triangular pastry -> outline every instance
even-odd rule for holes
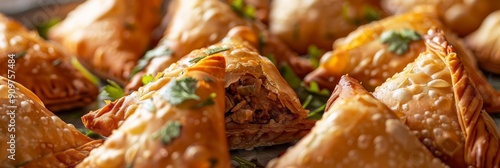
[[[77,70],[72,63],[72,59],[67,52],[55,44],[46,41],[39,36],[36,32],[27,30],[19,23],[0,14],[0,45],[0,55],[1,53],[0,62],[3,66],[0,67],[0,75],[13,80],[21,84],[33,92],[39,97],[49,110],[58,111],[87,106],[97,98],[98,90],[97,86],[84,76],[84,74]]]
[[[344,37],[361,25],[378,20],[386,16],[385,12],[381,8],[379,4],[381,0],[340,0],[336,1],[330,0],[296,0],[292,1],[286,0],[274,0],[271,5],[270,22],[269,26],[271,32],[281,39],[295,51],[301,54],[307,54],[309,46],[314,45],[323,50],[329,50],[336,39]]]
[[[422,8],[407,13],[386,18],[360,27],[343,39],[337,40],[333,51],[325,54],[320,63],[320,67],[305,77],[306,82],[316,81],[320,86],[332,90],[342,75],[347,74],[361,82],[368,91],[372,91],[394,74],[401,71],[407,64],[413,62],[421,52],[425,51],[425,46],[423,38],[429,28],[436,27],[442,29],[446,32],[446,36],[450,44],[454,46],[455,50],[464,61],[464,65],[469,69],[470,76],[484,100],[484,106],[487,111],[492,113],[500,111],[500,99],[499,94],[487,81],[482,72],[478,69],[474,55],[466,47],[462,40],[457,37],[450,31],[446,31],[446,29],[432,13],[432,8]]]
[[[381,102],[376,99],[361,86],[357,80],[347,76],[343,76],[340,81],[330,99],[322,119],[318,121],[313,129],[302,139],[295,145],[289,149],[285,154],[269,163],[268,167],[309,167],[313,168],[334,167],[412,167],[416,168],[425,167],[446,167],[439,159],[434,157],[425,147],[397,117],[394,112]]]
[[[151,33],[155,27],[159,24],[161,15],[161,0],[88,0],[81,4],[76,9],[69,13],[66,19],[49,30],[49,38],[61,44],[80,59],[84,65],[99,76],[103,78],[111,79],[121,84],[126,84],[129,79],[130,73],[148,47],[150,40]]]
[[[89,153],[93,149],[99,146],[103,140],[93,140],[81,133],[72,124],[67,124],[51,112],[45,108],[41,100],[32,92],[18,83],[0,76],[0,99],[3,111],[0,115],[0,120],[2,124],[0,126],[0,148],[0,167],[70,167],[74,166],[84,159]]]
[[[313,120],[306,120],[307,112],[301,105],[295,93],[281,76],[275,66],[266,58],[258,55],[253,47],[238,36],[227,38],[220,43],[201,49],[192,52],[160,73],[162,77],[177,76],[183,73],[184,69],[205,56],[214,54],[224,56],[226,60],[225,85],[225,97],[226,103],[225,112],[228,141],[231,149],[247,148],[291,142],[305,135],[314,124]],[[123,121],[133,113],[141,97],[159,88],[157,82],[153,82],[128,95],[82,117],[83,122],[88,128],[106,136],[110,135],[111,131],[121,126]]]
[[[466,42],[469,47],[474,51],[479,63],[481,67],[487,70],[495,73],[500,74],[500,46],[499,48],[500,40],[500,9],[498,11],[491,13],[483,22],[479,29],[472,33],[466,37]]]
[[[78,167],[201,167],[230,167],[229,152],[225,136],[224,113],[224,81],[225,61],[223,56],[213,55],[202,60],[191,67],[185,69],[182,76],[170,78],[159,78],[151,84],[159,89],[142,96],[141,102],[135,105],[134,112],[125,120],[120,128],[114,131],[112,135],[104,142],[102,146],[94,150]]]
[[[427,49],[417,59],[376,89],[373,94],[398,114],[402,120],[434,155],[440,158],[445,163],[452,167],[498,167],[500,163],[500,142],[498,132],[494,122],[488,114],[482,110],[483,101],[472,80],[468,69],[459,55],[455,53],[452,47],[446,40],[442,31],[431,29],[426,37],[426,43]]]
[[[282,42],[266,30],[265,26],[254,21],[245,19],[236,12],[227,4],[218,0],[174,0],[170,2],[170,7],[166,17],[168,21],[168,25],[161,40],[157,46],[146,54],[139,63],[134,70],[136,74],[132,78],[130,82],[125,89],[129,91],[136,91],[142,84],[141,79],[143,75],[150,74],[154,76],[189,53],[194,50],[212,45],[217,43],[224,38],[232,28],[239,26],[249,26],[257,36],[250,41],[255,48],[259,49],[259,53],[264,56],[273,55],[276,59],[278,65],[286,63],[301,77],[314,70],[308,60],[301,59]]]
[[[472,1],[456,0],[381,0],[381,4],[384,9],[390,13],[394,14],[398,14],[413,10],[416,7],[424,5],[432,6],[436,8],[436,15],[440,15],[445,24],[449,27],[460,36],[464,36],[476,30],[480,25],[483,20],[492,12],[496,10],[500,9],[500,1],[496,0],[476,0]]]

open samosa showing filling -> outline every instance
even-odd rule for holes
[[[101,145],[102,140],[93,140],[80,132],[71,124],[67,124],[51,112],[47,110],[41,100],[32,92],[23,86],[13,81],[0,76],[0,102],[1,106],[5,111],[0,114],[0,142],[0,150],[0,167],[10,168],[11,167],[73,167],[87,157],[91,150]],[[15,98],[12,98],[14,94]]]
[[[483,109],[483,100],[470,74],[475,70],[467,66],[462,56],[457,54],[444,36],[443,30],[430,29],[426,38],[426,51],[421,53],[417,59],[376,89],[373,93],[375,97],[379,99],[397,113],[401,119],[428,149],[445,163],[452,167],[493,167],[500,165],[500,141],[497,129],[493,120]]]
[[[307,111],[301,105],[295,93],[281,76],[272,62],[266,58],[259,55],[253,47],[244,40],[246,36],[240,37],[241,33],[233,33],[235,34],[212,46],[194,51],[158,74],[158,78],[169,78],[178,76],[184,73],[185,68],[193,66],[198,61],[217,55],[221,55],[226,59],[225,84],[225,116],[228,141],[231,149],[251,148],[257,146],[265,146],[290,142],[298,139],[305,135],[315,123],[311,120],[307,120]],[[111,134],[112,130],[117,129],[126,118],[134,113],[133,109],[137,108],[137,104],[143,101],[141,97],[156,91],[163,83],[151,82],[133,93],[107,105],[99,110],[91,112],[82,118],[85,125],[90,129],[107,136]]]
[[[289,149],[285,154],[269,163],[268,167],[308,167],[315,168],[338,167],[408,167],[414,168],[427,167],[447,167],[439,159],[434,157],[425,147],[397,117],[394,112],[381,102],[376,99],[360,85],[358,81],[348,76],[343,76],[336,88],[329,101],[328,106],[321,120],[319,120],[309,134],[302,139],[294,146]]]
[[[230,166],[228,146],[226,140],[224,124],[224,81],[225,59],[221,56],[211,56],[186,69],[184,74],[178,77],[166,78],[160,78],[155,81],[159,89],[141,97],[144,101],[138,104],[134,111],[112,135],[105,141],[103,145],[92,152],[78,167],[181,167],[220,168],[225,168]]]

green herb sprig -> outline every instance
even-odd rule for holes
[[[389,51],[394,53],[398,55],[402,55],[402,54],[406,53],[409,48],[409,43],[413,41],[417,41],[422,39],[419,33],[413,30],[409,29],[404,29],[400,30],[389,30],[382,33],[379,39],[382,43],[390,45],[388,47]]]
[[[190,77],[186,77],[178,80],[174,78],[166,85],[166,88],[162,95],[163,98],[168,102],[173,105],[178,105],[182,103],[187,100],[199,100],[200,98],[199,96],[195,94],[196,88],[196,86],[198,82],[196,79]]]
[[[152,138],[156,140],[156,139],[160,138],[163,145],[167,145],[172,142],[171,141],[179,136],[181,132],[181,123],[177,121],[169,121],[159,130],[152,134]]]

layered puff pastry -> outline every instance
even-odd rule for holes
[[[442,31],[431,29],[426,38],[427,49],[417,59],[376,89],[373,94],[377,98],[383,102],[398,114],[402,120],[433,154],[451,167],[498,167],[500,163],[500,143],[498,131],[493,120],[483,109],[483,100],[471,79],[469,68],[464,63],[460,56],[455,53],[453,48],[446,40]]]
[[[390,13],[394,14],[398,14],[413,10],[415,7],[422,6],[431,6],[437,9],[435,14],[440,16],[444,23],[460,36],[465,36],[470,33],[476,30],[487,16],[494,11],[500,9],[500,1],[496,0],[472,0],[468,1],[460,0],[381,0],[381,4],[384,9]]]
[[[17,167],[70,167],[74,166],[84,159],[89,153],[93,149],[99,146],[103,140],[93,140],[79,132],[73,125],[67,124],[51,112],[45,108],[41,100],[32,92],[20,84],[6,78],[0,76],[0,99],[2,106],[4,112],[0,113],[0,120],[2,124],[0,126],[0,148],[0,167],[10,168]]]
[[[239,36],[233,36],[223,40],[222,42],[203,49],[196,50],[172,65],[158,75],[162,78],[181,75],[186,67],[190,67],[197,61],[213,54],[224,56],[226,60],[225,85],[225,121],[228,141],[231,149],[251,148],[257,146],[264,146],[284,143],[296,140],[305,135],[315,123],[311,120],[307,120],[307,111],[301,105],[295,93],[281,76],[276,68],[270,60],[257,54],[255,49],[245,40]],[[134,110],[141,101],[140,97],[150,94],[158,89],[157,84],[153,82],[128,95],[82,117],[83,122],[87,128],[106,136],[110,135],[113,130],[123,125],[122,121],[135,112]]]
[[[270,24],[270,31],[281,39],[295,51],[301,54],[306,54],[309,46],[314,45],[321,49],[328,50],[330,49],[334,41],[338,38],[344,37],[359,26],[380,19],[386,15],[379,5],[380,0],[297,0],[293,1],[285,0],[274,0],[271,5]]]
[[[134,67],[147,49],[150,41],[151,32],[159,23],[161,19],[161,0],[88,0],[69,13],[65,20],[51,28],[48,33],[48,38],[61,44],[80,59],[86,67],[102,78],[113,80],[123,85],[127,84],[130,75]]]
[[[137,104],[130,110],[134,112],[125,120],[120,128],[114,131],[112,135],[106,140],[102,146],[91,152],[89,156],[76,167],[195,167],[203,168],[230,167],[229,152],[225,135],[224,114],[224,84],[225,58],[219,55],[213,55],[200,61],[191,67],[185,68],[182,76],[169,78],[159,78],[148,86],[155,87],[157,91],[152,91],[140,97],[141,102]]]
[[[87,78],[76,68],[72,65],[72,59],[67,52],[55,44],[44,40],[36,32],[30,31],[25,28],[19,23],[0,14],[0,45],[0,55],[1,53],[0,62],[3,66],[0,67],[0,75],[9,78],[18,82],[33,92],[39,97],[49,110],[56,111],[66,110],[85,106],[97,99],[98,90],[97,86]]]
[[[234,10],[227,4],[218,0],[174,0],[170,2],[170,7],[166,16],[168,24],[163,36],[158,45],[144,56],[134,70],[137,72],[126,87],[127,91],[136,91],[142,84],[141,79],[143,75],[148,74],[155,75],[193,50],[209,46],[217,43],[225,37],[231,29],[240,26],[249,26],[257,36],[251,41],[255,48],[258,48],[260,53],[265,56],[273,55],[278,65],[286,63],[300,76],[303,77],[314,69],[309,61],[301,58],[276,37],[272,35],[267,31],[265,26],[252,20],[245,19]]]
[[[466,43],[474,52],[482,69],[496,73],[500,75],[500,47],[499,49],[500,41],[500,10],[498,10],[488,15],[488,16],[477,30],[466,37]]]
[[[348,76],[343,76],[329,100],[328,107],[321,120],[319,120],[309,134],[302,139],[294,146],[288,149],[286,153],[277,159],[271,161],[267,166],[271,168],[278,167],[308,167],[312,168],[337,167],[412,167],[416,168],[425,167],[447,167],[439,159],[434,157],[408,128],[399,120],[395,113],[384,104],[376,99],[360,85],[358,81]]]

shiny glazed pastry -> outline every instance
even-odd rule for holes
[[[202,49],[196,50],[163,71],[159,76],[164,77],[171,77],[180,75],[186,67],[192,66],[194,62],[207,56],[215,54],[224,56],[226,60],[225,85],[225,99],[226,105],[225,109],[227,136],[231,149],[250,148],[256,146],[266,146],[294,141],[306,134],[314,124],[314,121],[306,120],[307,112],[301,105],[295,93],[281,76],[275,66],[266,58],[258,55],[255,49],[239,36],[232,36],[225,39],[220,43]],[[83,122],[87,128],[106,136],[110,135],[112,131],[122,125],[122,121],[135,112],[134,110],[141,101],[140,97],[158,89],[155,85],[148,84],[142,87],[137,91],[113,102],[96,111],[91,112],[82,117]]]
[[[58,111],[87,106],[97,98],[98,90],[97,86],[88,79],[72,65],[72,58],[60,47],[41,38],[36,32],[30,31],[25,28],[19,23],[0,14],[0,45],[0,55],[1,71],[0,75],[6,77],[11,76],[10,78],[23,85],[37,95],[43,102],[49,110]]]
[[[447,27],[449,27],[460,36],[464,36],[476,30],[480,25],[483,20],[492,12],[496,10],[500,9],[500,1],[496,0],[471,0],[467,1],[461,0],[382,0],[381,4],[384,9],[393,14],[398,14],[410,11],[414,8],[420,5],[428,5],[437,8],[436,15],[439,15],[442,19]]]
[[[78,167],[173,167],[220,168],[230,167],[229,152],[225,135],[224,120],[224,78],[225,62],[224,57],[215,54],[200,61],[191,67],[184,69],[184,74],[178,77],[169,78],[165,77],[152,82],[148,86],[158,89],[140,97],[142,101],[133,108],[133,113],[125,120],[120,128],[114,131],[112,135],[106,140],[102,146],[94,150]]]
[[[474,51],[479,63],[481,68],[495,73],[500,74],[500,21],[500,9],[487,17],[483,22],[479,29],[474,32],[466,37],[466,42],[469,47]]]
[[[286,63],[300,76],[303,77],[314,69],[308,60],[300,59],[298,55],[292,51],[282,42],[276,37],[272,35],[267,31],[265,26],[256,22],[250,20],[246,20],[236,12],[229,5],[218,0],[174,0],[170,3],[170,7],[166,18],[169,23],[163,36],[159,43],[154,49],[147,52],[134,69],[134,75],[130,82],[125,89],[130,92],[137,90],[142,84],[141,79],[143,75],[148,74],[155,75],[171,65],[193,50],[209,46],[217,43],[224,38],[232,28],[239,26],[249,26],[254,34],[258,34],[250,41],[255,48],[258,48],[260,53],[265,56],[274,55],[278,65]]]
[[[471,80],[469,68],[464,63],[460,56],[456,53],[446,40],[442,31],[431,29],[426,38],[427,49],[413,62],[409,64],[403,71],[396,74],[375,90],[374,96],[383,102],[398,114],[401,119],[433,154],[451,167],[498,167],[500,163],[500,143],[498,131],[493,120],[483,109],[483,101],[475,86]]]
[[[17,167],[70,167],[74,166],[83,160],[89,153],[93,149],[99,146],[103,140],[93,140],[79,132],[73,125],[67,124],[51,112],[45,108],[41,100],[31,91],[19,84],[0,76],[0,101],[5,112],[0,113],[0,142],[0,149],[3,149],[0,153],[0,167],[10,168]],[[11,92],[14,92],[16,98],[11,98]],[[10,157],[16,159],[11,161]],[[14,153],[8,149],[13,149]]]
[[[78,56],[79,60],[87,67],[102,78],[111,79],[123,85],[127,83],[132,70],[147,49],[153,29],[159,24],[161,15],[160,8],[161,4],[161,0],[87,0],[70,13],[68,15],[65,20],[54,27],[49,31],[49,38],[61,44],[73,54]]]
[[[301,54],[306,54],[309,46],[314,45],[321,49],[328,50],[330,49],[334,41],[338,38],[344,37],[359,26],[380,19],[385,16],[384,12],[380,9],[379,0],[296,0],[292,1],[286,0],[274,0],[271,5],[270,24],[270,31],[277,36],[287,44],[295,51]]]
[[[302,139],[294,146],[289,149],[283,156],[270,162],[268,167],[272,168],[291,167],[305,167],[314,168],[337,167],[412,167],[416,168],[425,167],[446,167],[440,160],[432,155],[397,117],[394,112],[381,102],[376,99],[360,85],[358,81],[348,76],[343,76],[329,100],[328,107],[321,120],[319,120],[309,134]]]

